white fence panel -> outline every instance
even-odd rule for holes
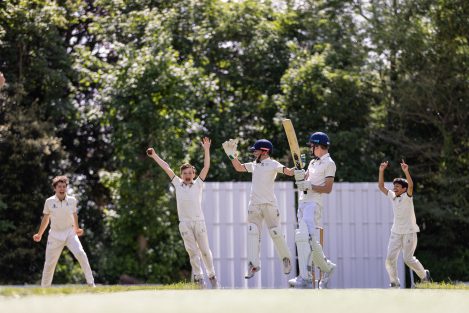
[[[388,240],[393,217],[391,205],[385,196],[379,193],[376,183],[335,183],[332,194],[325,196],[325,208],[323,213],[324,241],[324,249],[327,256],[339,266],[329,285],[333,288],[386,288],[389,283],[384,266]],[[277,256],[271,239],[265,226],[262,231],[261,250],[261,271],[249,280],[243,279],[247,268],[246,249],[247,209],[251,182],[206,182],[203,203],[210,244],[214,258],[215,269],[223,288],[285,288],[289,278],[296,276],[296,267],[288,277],[282,273],[281,263]],[[294,235],[296,225],[295,192],[293,182],[276,182],[275,191],[278,201],[281,218],[281,224],[292,256],[296,255]],[[404,266],[400,257],[398,265],[401,284],[405,283]]]

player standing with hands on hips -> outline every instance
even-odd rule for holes
[[[33,236],[33,240],[37,242],[41,241],[42,236],[51,221],[47,244],[45,260],[41,284],[42,287],[50,287],[52,283],[54,272],[59,258],[64,247],[67,246],[78,261],[85,275],[88,286],[95,287],[94,280],[87,256],[79,240],[78,236],[83,235],[84,231],[78,226],[77,203],[76,199],[66,194],[68,182],[68,178],[64,176],[58,176],[53,179],[52,185],[56,194],[45,201],[42,220],[38,232]]]
[[[416,222],[413,200],[413,182],[409,171],[409,167],[402,159],[401,168],[407,179],[399,178],[393,179],[393,190],[389,190],[384,187],[384,172],[388,165],[387,161],[380,164],[379,171],[379,180],[378,184],[380,191],[384,193],[390,200],[393,208],[394,218],[389,241],[385,266],[390,279],[390,287],[395,288],[400,288],[400,282],[398,276],[397,265],[398,255],[402,249],[405,264],[410,268],[418,275],[422,282],[430,282],[430,274],[414,256],[417,245],[417,234],[420,230]]]
[[[274,244],[283,266],[283,271],[287,276],[291,271],[291,256],[289,251],[282,231],[280,227],[280,222],[279,211],[276,197],[274,193],[274,184],[277,173],[281,173],[291,176],[295,175],[293,169],[287,168],[278,162],[270,158],[273,148],[272,143],[265,139],[257,140],[250,150],[255,158],[255,161],[242,164],[239,160],[237,154],[237,140],[231,139],[223,143],[223,149],[230,159],[234,168],[238,172],[247,172],[252,173],[252,181],[248,213],[247,255],[248,261],[248,270],[245,276],[246,279],[252,278],[256,272],[260,271],[260,261],[259,259],[262,224],[265,221]]]
[[[328,150],[330,145],[329,137],[324,132],[315,132],[310,136],[309,143],[313,159],[309,164],[307,171],[300,175],[299,171],[294,174],[297,186],[300,191],[299,196],[298,221],[298,228],[295,234],[295,241],[297,246],[299,269],[300,275],[288,281],[291,286],[297,288],[312,288],[312,272],[311,263],[320,268],[324,275],[320,282],[319,287],[321,290],[327,288],[330,279],[335,270],[336,265],[327,259],[324,254],[322,246],[317,240],[315,235],[316,227],[320,223],[323,207],[322,195],[330,193],[332,189],[336,170],[336,166],[330,155]]]
[[[153,148],[148,148],[147,153],[165,172],[169,176],[176,191],[176,199],[180,233],[183,239],[185,248],[189,256],[192,269],[193,277],[194,282],[203,288],[205,286],[201,262],[201,256],[204,263],[212,288],[218,288],[218,282],[215,273],[212,254],[209,245],[204,215],[202,209],[202,194],[204,181],[208,173],[210,166],[210,148],[211,142],[209,138],[204,137],[202,143],[204,151],[204,166],[196,180],[195,178],[196,174],[195,167],[188,163],[184,164],[180,167],[180,173],[181,177],[176,176],[167,163],[157,154]]]

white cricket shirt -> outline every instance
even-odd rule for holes
[[[259,163],[255,162],[244,163],[244,166],[248,172],[252,173],[252,181],[250,197],[250,204],[277,204],[277,200],[274,191],[274,184],[277,173],[283,173],[284,166],[277,161],[268,158],[263,160]]]
[[[174,186],[176,191],[177,209],[179,221],[200,221],[204,220],[204,216],[201,205],[202,201],[203,183],[199,176],[192,184],[184,184],[182,179],[178,176],[174,176],[171,182]]]
[[[391,231],[397,234],[407,234],[417,232],[421,231],[420,230],[417,224],[414,210],[413,199],[407,193],[403,193],[398,198],[393,190],[388,190],[387,197],[391,200],[394,214],[394,218],[393,225]]]
[[[60,231],[69,229],[73,227],[74,221],[73,214],[77,212],[77,200],[73,197],[69,196],[65,196],[64,200],[60,201],[56,195],[49,197],[45,202],[44,207],[43,214],[49,214],[50,216],[51,224],[50,229],[56,231]]]
[[[335,162],[331,159],[329,152],[317,160],[311,160],[307,169],[308,175],[307,181],[311,182],[312,185],[321,186],[325,186],[325,179],[329,177],[335,177],[336,167]],[[322,193],[319,193],[308,188],[306,195],[302,192],[299,193],[299,200],[302,202],[309,202],[313,201],[317,203],[322,207]]]

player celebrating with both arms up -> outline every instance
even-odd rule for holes
[[[246,279],[252,278],[256,272],[260,271],[260,262],[259,258],[261,233],[263,220],[265,221],[274,244],[283,266],[283,272],[288,275],[291,270],[291,257],[284,237],[280,227],[279,211],[276,197],[274,193],[274,183],[277,173],[282,173],[290,176],[294,176],[294,170],[287,168],[278,162],[270,158],[273,148],[272,143],[265,139],[258,140],[250,149],[256,161],[242,164],[237,157],[237,140],[231,139],[223,143],[223,149],[230,159],[234,168],[238,172],[247,172],[252,173],[252,181],[248,213],[247,255],[248,261],[248,270],[245,276]]]
[[[416,222],[415,214],[412,196],[413,196],[413,182],[410,174],[408,165],[402,159],[401,167],[407,179],[399,178],[393,179],[393,190],[389,190],[384,187],[384,171],[388,166],[388,162],[381,163],[379,169],[379,177],[378,188],[391,200],[394,214],[394,219],[389,240],[386,261],[385,265],[390,279],[390,287],[395,288],[400,288],[400,282],[398,276],[397,265],[398,255],[402,249],[404,262],[410,268],[418,275],[422,282],[430,282],[430,274],[414,256],[417,244],[417,234],[420,230]]]
[[[204,288],[204,282],[203,273],[201,265],[201,257],[202,257],[212,288],[218,288],[218,282],[215,273],[212,254],[209,245],[204,215],[202,209],[202,200],[203,184],[209,170],[210,164],[210,148],[211,142],[209,138],[204,137],[202,143],[204,151],[204,166],[196,180],[195,177],[196,173],[193,165],[187,163],[180,166],[180,173],[181,177],[176,176],[167,163],[158,156],[153,148],[148,148],[147,153],[165,172],[169,176],[176,191],[177,209],[179,221],[179,229],[184,242],[185,248],[189,255],[193,276],[194,282]]]

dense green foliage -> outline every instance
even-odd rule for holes
[[[206,134],[212,138],[212,164],[208,180],[219,181],[250,179],[227,169],[227,159],[219,146],[228,138],[240,138],[241,159],[250,158],[245,149],[257,138],[270,138],[275,145],[274,158],[290,165],[287,143],[281,125],[282,118],[291,118],[302,142],[315,130],[325,131],[331,136],[333,157],[338,166],[337,181],[376,181],[378,164],[387,158],[393,165],[386,179],[401,175],[397,162],[405,157],[416,183],[415,202],[418,220],[424,233],[419,244],[419,258],[430,268],[435,279],[469,280],[469,236],[465,230],[469,225],[469,142],[468,138],[469,86],[469,3],[464,0],[385,0],[369,2],[339,0],[263,1],[182,0],[178,1],[139,0],[104,0],[46,1],[7,0],[0,2],[0,68],[8,82],[0,94],[0,284],[34,283],[40,279],[45,243],[35,244],[30,238],[39,225],[43,202],[51,193],[50,179],[60,173],[70,175],[73,191],[80,201],[80,219],[87,231],[83,241],[98,282],[115,283],[127,276],[141,282],[166,283],[187,279],[189,266],[178,231],[174,197],[167,176],[145,154],[146,147],[153,146],[176,172],[182,161],[191,161],[199,170],[203,164],[200,138]],[[77,282],[82,278],[69,254],[58,266],[57,282]]]

